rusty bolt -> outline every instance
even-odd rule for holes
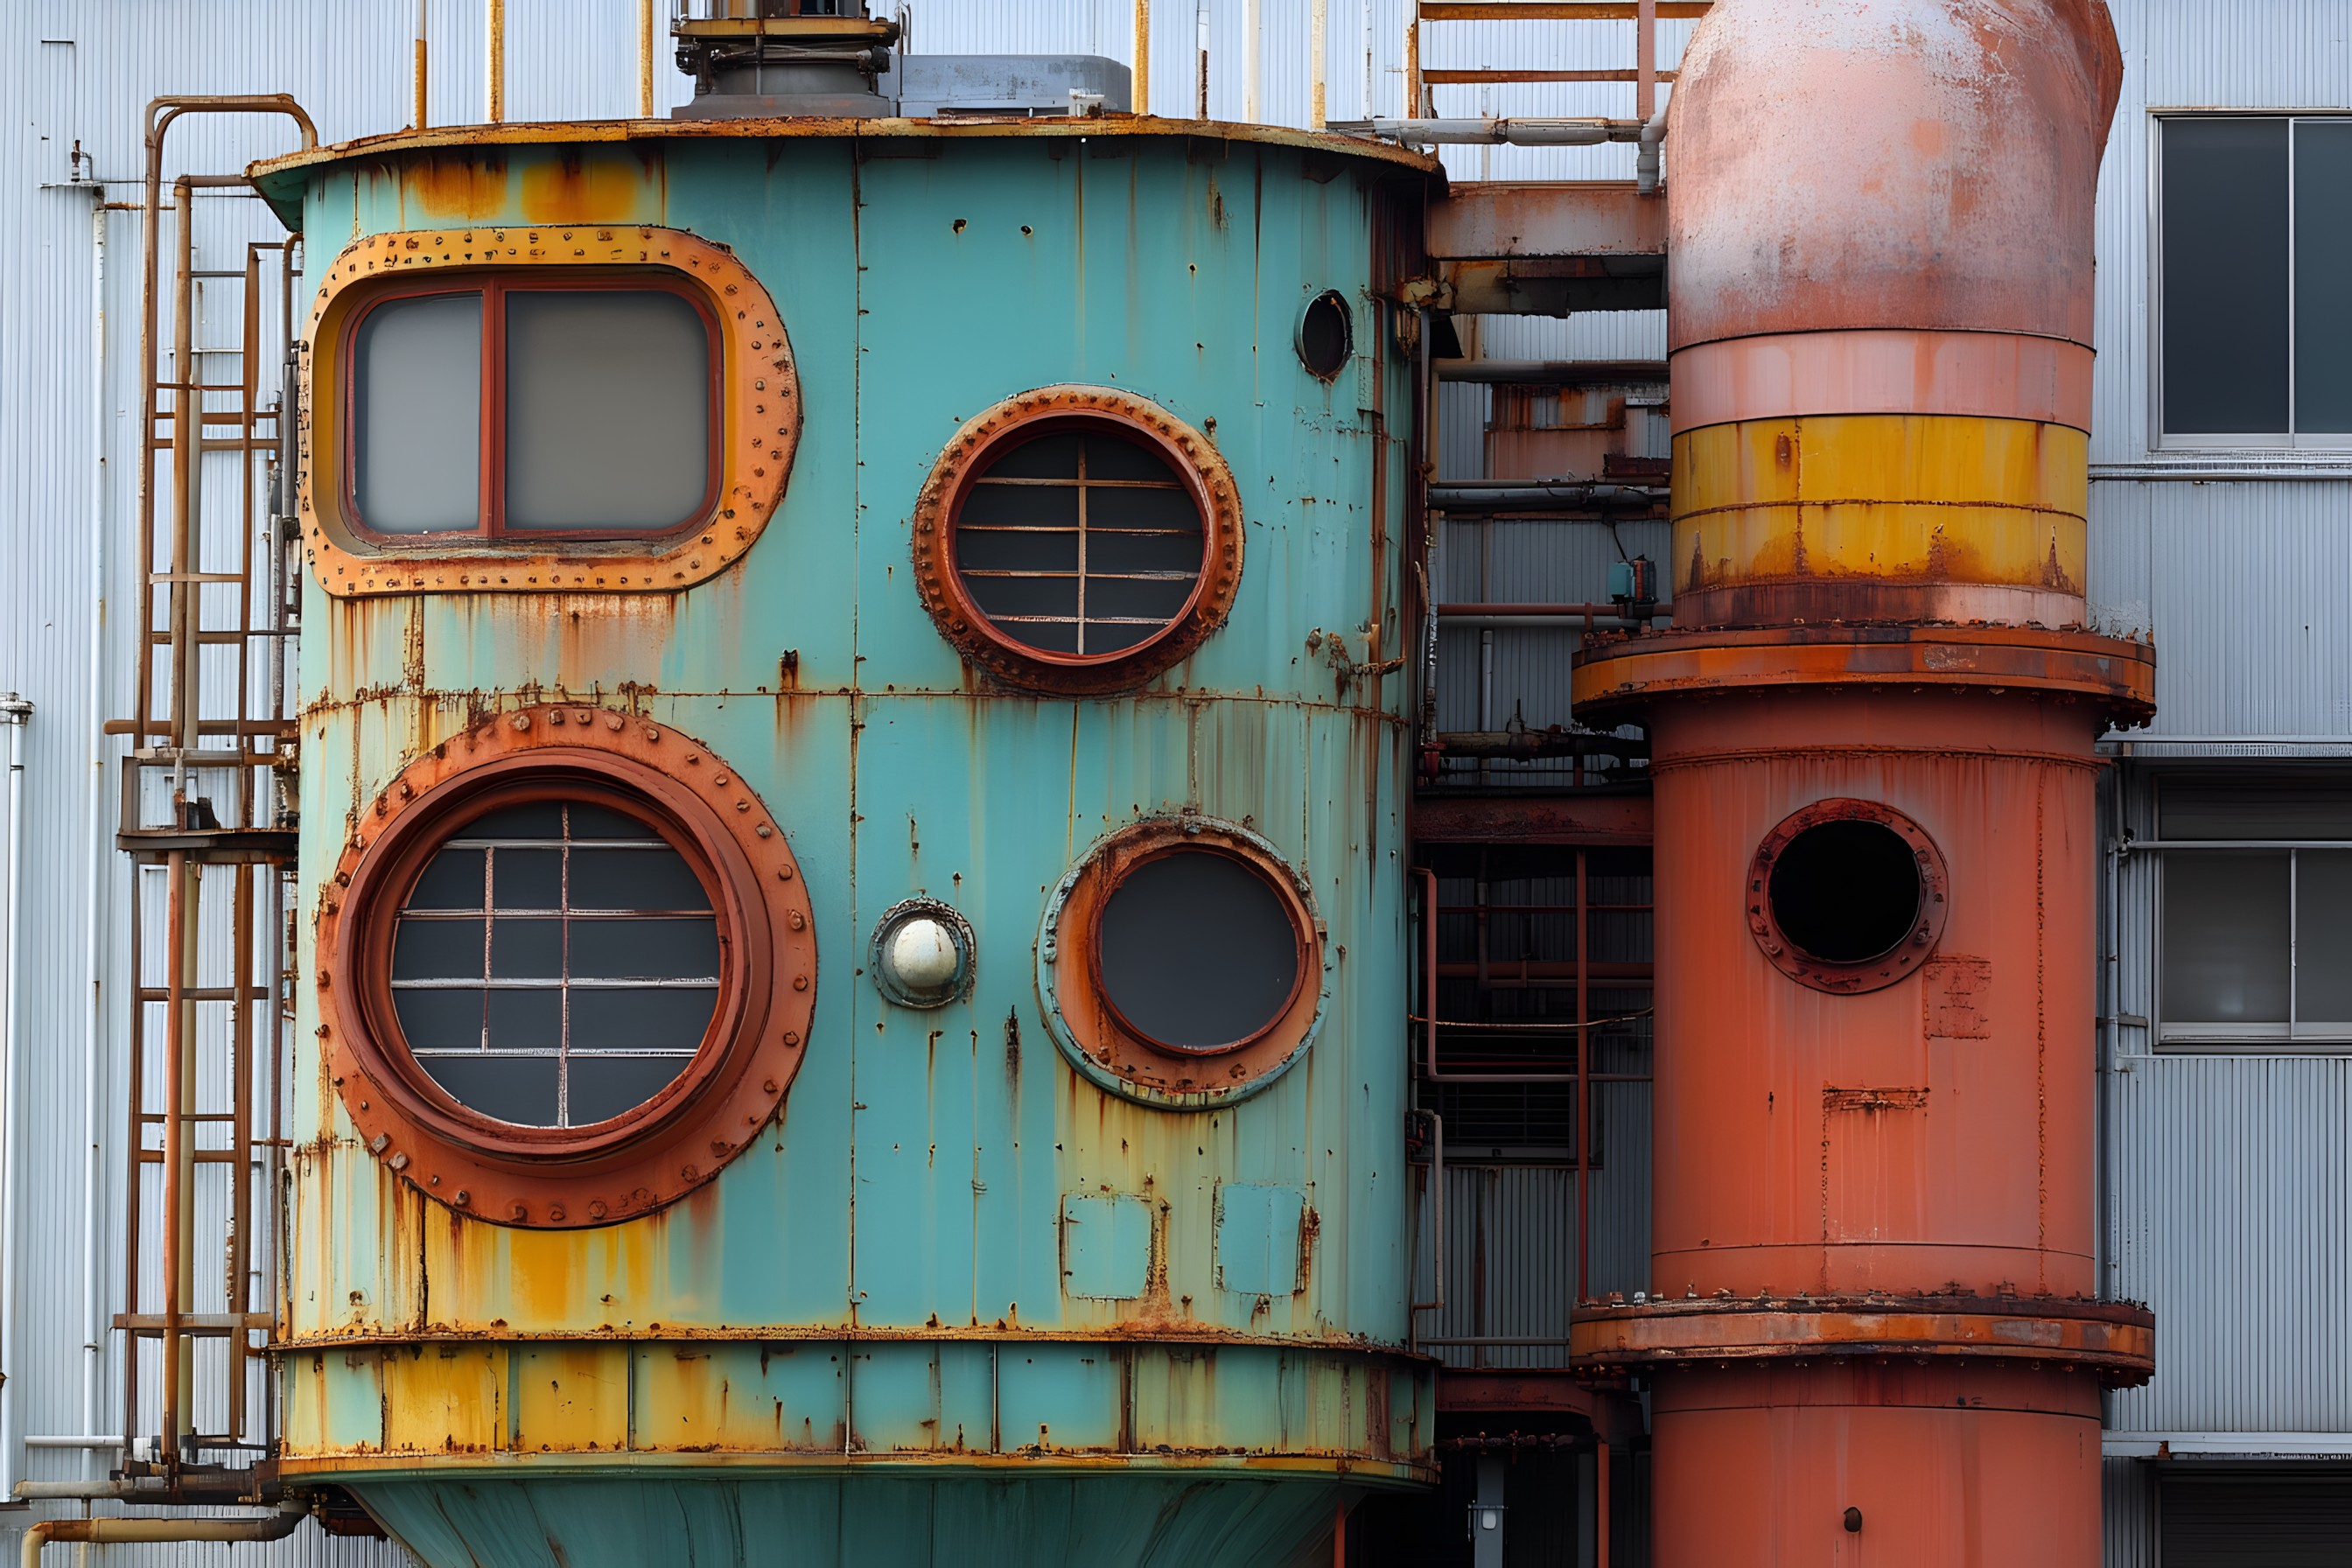
[[[409,1163],[409,1157],[404,1152],[396,1152],[391,1156],[388,1162],[389,1166],[396,1173],[404,1171]]]
[[[797,1031],[786,1030],[782,1037],[785,1046],[793,1047],[800,1044],[801,1037]],[[776,1092],[772,1086],[769,1092]]]
[[[606,717],[606,728],[613,732],[617,732],[622,729],[624,721],[619,714],[611,714]]]
[[[779,1086],[772,1077],[771,1079],[763,1079],[762,1086],[763,1091],[770,1094],[779,1093]]]
[[[762,823],[756,826],[754,832],[759,837],[766,838],[772,836],[772,830],[770,825]]]
[[[779,868],[777,874],[778,879],[787,881],[792,880],[793,875],[793,868],[789,866]]]
[[[452,1197],[453,1205],[463,1207],[468,1205],[470,1202],[470,1193],[465,1189],[459,1189]]]
[[[608,1210],[603,1200],[592,1200],[587,1206],[587,1212],[592,1219],[600,1220],[606,1216]]]
[[[698,1166],[689,1163],[681,1168],[681,1176],[683,1180],[691,1183],[699,1179]]]
[[[529,730],[530,721],[529,715],[521,713],[516,713],[511,720],[512,727],[518,731]]]
[[[562,1221],[566,1216],[566,1211],[562,1204],[552,1204],[549,1206],[548,1216],[551,1221]]]
[[[730,782],[730,775],[723,771],[715,776],[713,782],[714,787],[723,787]]]
[[[518,1222],[527,1220],[528,1216],[527,1205],[520,1202],[516,1202],[510,1207],[510,1217]]]
[[[796,910],[788,913],[787,922],[791,929],[798,931],[805,926],[805,916],[800,911]]]
[[[795,975],[793,983],[794,991],[805,991],[808,987],[810,978],[805,974]]]

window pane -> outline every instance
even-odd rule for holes
[[[2352,1024],[2352,851],[2297,851],[2296,890],[2296,1018],[2298,1024]]]
[[[516,291],[506,296],[507,376],[506,527],[512,531],[658,531],[684,522],[700,508],[709,480],[710,343],[703,319],[684,299],[662,289]]]
[[[2284,119],[2170,119],[2163,121],[2162,242],[2163,429],[2195,434],[2284,434],[2288,428],[2287,123]]]
[[[2288,856],[2283,852],[2179,852],[2164,857],[2162,973],[2162,1016],[2168,1026],[2194,1024],[2254,1025],[2284,1023],[2288,1016]]]
[[[553,1057],[528,1058],[491,1056],[477,1053],[471,1056],[424,1056],[418,1062],[444,1090],[466,1106],[493,1119],[520,1125],[558,1126],[558,1062]]]
[[[717,993],[715,985],[574,990],[570,1044],[573,1052],[673,1049],[691,1052],[698,1047],[715,1009]]]
[[[478,919],[429,919],[402,918],[395,929],[391,977],[394,980],[482,979],[484,972],[484,921]]]
[[[573,1058],[569,1066],[567,1125],[581,1126],[620,1115],[650,1100],[680,1073],[691,1059],[690,1056]]]
[[[481,1047],[484,1018],[483,992],[473,989],[403,989],[393,992],[394,1013],[404,1037],[414,1050],[478,1049]]]
[[[2346,269],[2352,258],[2352,120],[2299,120],[2294,127],[2294,251],[2295,427],[2299,433],[2352,434],[2352,290],[2345,287]]]
[[[411,910],[482,910],[485,890],[484,855],[480,849],[446,848],[438,852],[424,869],[405,906]]]
[[[1114,889],[1100,916],[1098,963],[1104,990],[1128,1023],[1163,1045],[1213,1050],[1245,1039],[1279,1017],[1300,974],[1297,939],[1290,916],[1276,893],[1255,872],[1228,856],[1206,850],[1181,850],[1141,864]]]
[[[478,292],[390,300],[365,312],[355,334],[353,370],[353,488],[360,521],[378,532],[401,533],[476,530],[479,525],[482,300]]]

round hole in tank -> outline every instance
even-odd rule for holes
[[[1328,382],[1337,377],[1353,353],[1352,313],[1344,297],[1336,290],[1326,290],[1310,300],[1302,313],[1297,331],[1295,347],[1299,360],[1311,374]]]
[[[1835,798],[1817,803],[1791,815],[1767,835],[1756,852],[1747,883],[1747,919],[1761,952],[1777,969],[1813,989],[1854,994],[1881,988],[1908,974],[1932,952],[1945,920],[1948,878],[1940,852],[1924,830],[1906,815],[1874,802]]]
[[[1796,834],[1777,858],[1769,879],[1769,895],[1776,922],[1792,945],[1820,960],[1843,963],[1863,963],[1891,952],[1909,936],[1918,913],[1923,890],[1912,850],[1892,828],[1873,821],[1846,819],[1822,823]]]
[[[1127,1028],[1164,1049],[1201,1055],[1234,1050],[1258,1038],[1283,1018],[1297,994],[1305,971],[1305,944],[1288,904],[1259,868],[1219,848],[1177,847],[1138,862],[1112,887],[1098,911],[1095,944],[1097,976],[1105,1000]]]

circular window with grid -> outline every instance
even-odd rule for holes
[[[438,744],[391,782],[359,825],[320,900],[317,985],[325,1066],[368,1151],[393,1172],[454,1207],[509,1225],[573,1226],[606,1223],[657,1207],[715,1175],[772,1118],[803,1055],[814,1002],[814,932],[803,883],[779,826],[735,771],[691,738],[637,716],[552,704],[499,716]]]
[[[1232,481],[1206,438],[1141,399],[1105,389],[1061,388],[1015,400],[968,426],[942,459],[919,505],[914,534],[918,579],[928,605],[948,636],[974,661],[1024,684],[1086,692],[1130,684],[1181,659],[1225,616],[1240,565],[1239,505]]]
[[[500,807],[461,827],[426,863],[396,919],[389,988],[409,1054],[451,1099],[497,1121],[532,1127],[577,1127],[614,1119],[654,1099],[692,1062],[714,1014],[721,976],[717,916],[698,868],[652,823],[607,805],[558,798]]]

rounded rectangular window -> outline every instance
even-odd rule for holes
[[[348,357],[347,502],[359,530],[379,537],[530,535],[533,540],[625,538],[667,532],[701,522],[714,502],[719,469],[718,338],[710,315],[687,288],[605,278],[585,286],[515,285],[498,279],[380,297],[355,318]]]

